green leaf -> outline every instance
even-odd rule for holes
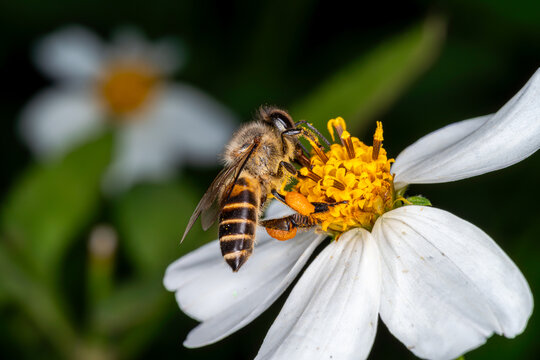
[[[22,176],[8,195],[1,210],[0,221],[4,233],[9,241],[19,246],[22,252],[29,256],[37,271],[43,274],[54,274],[61,258],[69,244],[75,240],[78,231],[85,225],[95,212],[100,198],[100,181],[105,168],[109,164],[112,145],[112,137],[107,135],[84,145],[71,153],[59,162],[48,165],[33,165]]]
[[[354,131],[358,131],[370,120],[390,105],[407,87],[414,80],[433,62],[438,52],[444,37],[445,23],[440,17],[430,17],[424,23],[414,26],[407,31],[385,42],[360,58],[353,61],[347,66],[325,81],[312,93],[293,107],[291,113],[295,119],[306,119],[320,129],[326,129],[326,123],[329,119],[341,116],[348,122]]]
[[[140,186],[125,194],[118,202],[114,208],[114,214],[120,233],[120,240],[123,248],[134,264],[143,274],[154,273],[162,274],[168,264],[180,256],[202,245],[205,241],[217,237],[216,232],[211,230],[204,234],[198,224],[194,226],[186,240],[180,245],[180,240],[188,220],[202,195],[194,191],[189,186],[182,184],[156,184]]]
[[[415,196],[407,197],[406,200],[410,202],[412,205],[427,206],[432,206],[432,204],[429,199],[426,198],[420,195]]]

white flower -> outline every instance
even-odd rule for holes
[[[379,316],[393,335],[418,357],[433,359],[453,359],[481,345],[494,333],[511,338],[523,332],[533,309],[533,300],[529,286],[518,268],[487,234],[468,222],[437,208],[422,206],[402,206],[385,213],[377,219],[371,232],[360,227],[350,230],[324,248],[300,278],[265,338],[256,359],[366,359],[374,340]],[[185,313],[201,322],[188,336],[183,344],[188,347],[199,347],[216,342],[248,324],[272,304],[292,281],[324,237],[313,232],[304,233],[286,242],[273,241],[261,228],[257,234],[258,244],[251,258],[238,273],[232,273],[221,257],[217,242],[208,244],[170,265],[163,280],[166,288],[175,292],[179,306]],[[422,138],[401,153],[392,168],[397,191],[412,183],[441,183],[466,178],[509,166],[531,155],[540,147],[540,70],[523,89],[495,114],[452,124]],[[283,206],[274,202],[269,208],[268,217],[283,216]]]
[[[83,28],[72,26],[45,37],[36,47],[35,59],[40,69],[58,83],[37,95],[22,112],[21,130],[23,137],[38,157],[48,160],[62,155],[75,146],[111,127],[117,130],[113,160],[105,178],[105,185],[108,190],[119,190],[141,180],[160,180],[171,175],[179,163],[209,164],[217,162],[216,155],[230,136],[234,121],[230,112],[207,95],[195,88],[185,84],[167,82],[165,78],[179,67],[181,60],[181,51],[173,41],[164,40],[150,44],[134,29],[119,31],[110,44],[104,44],[94,34]]]

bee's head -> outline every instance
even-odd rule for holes
[[[274,107],[260,107],[259,112],[261,119],[272,126],[276,128],[281,132],[291,129],[295,129],[295,124],[291,116],[284,110]]]

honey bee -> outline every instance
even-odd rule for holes
[[[297,192],[289,192],[284,196],[275,192],[275,197],[280,201],[295,211],[293,214],[280,218],[261,221],[261,225],[265,227],[268,234],[275,239],[282,241],[291,239],[296,236],[298,228],[310,228],[321,224],[320,219],[316,217],[316,214],[322,213],[327,211],[334,206],[347,203],[347,201],[335,202],[309,202],[305,196]]]
[[[309,160],[305,154],[305,150],[298,140],[301,135],[313,138],[312,134],[297,126],[305,121],[295,123],[285,110],[273,107],[261,107],[256,120],[245,125],[236,132],[226,147],[223,156],[226,166],[217,176],[201,199],[190,219],[183,236],[182,242],[200,215],[203,230],[207,230],[219,216],[219,237],[222,256],[235,273],[247,260],[253,252],[256,229],[259,222],[259,216],[270,193],[288,205],[295,209],[293,201],[282,196],[277,191],[288,178],[287,174],[296,175],[297,171],[293,161],[304,166],[309,166]],[[296,232],[296,227],[308,227],[309,216],[298,214],[302,218],[287,217],[263,223],[270,235],[282,240]],[[329,206],[315,204],[319,211],[327,211]]]

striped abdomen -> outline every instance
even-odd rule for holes
[[[223,203],[219,221],[219,233],[220,245],[223,257],[235,272],[242,266],[252,253],[254,243],[260,200],[260,186],[258,181],[253,178],[247,176],[243,176],[237,180],[232,189],[229,198]]]

